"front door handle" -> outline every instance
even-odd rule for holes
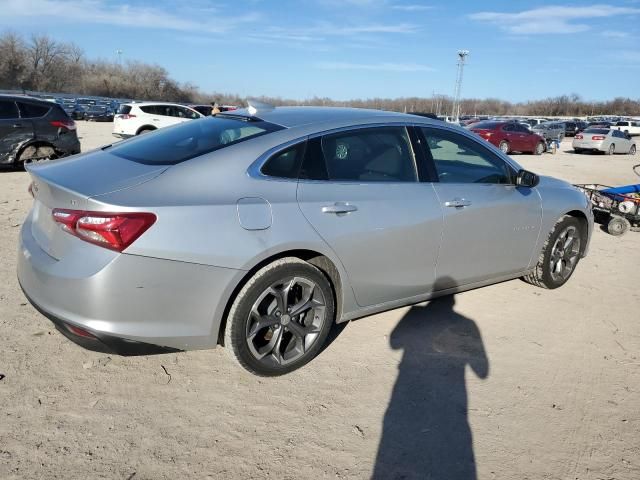
[[[456,207],[454,208],[465,207],[472,205],[471,201],[464,199],[453,199],[455,200],[448,201],[443,204],[447,207]]]
[[[322,212],[324,213],[345,214],[359,210],[355,207],[357,206],[342,202],[336,202],[335,204],[322,207]]]

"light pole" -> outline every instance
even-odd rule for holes
[[[467,50],[458,50],[457,55],[458,55],[457,72],[455,87],[454,92],[454,96],[452,112],[452,120],[459,121],[460,109],[460,100],[461,90],[463,75],[464,66],[467,58],[470,52]]]
[[[119,49],[117,49],[116,52],[118,60],[118,63],[121,67],[122,65],[122,58],[123,50]]]

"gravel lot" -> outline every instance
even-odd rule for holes
[[[640,295],[637,276],[640,263],[640,232],[616,238],[596,229],[589,254],[565,288],[547,292],[516,280],[418,306],[392,311],[348,324],[318,358],[300,371],[278,379],[258,379],[237,368],[222,349],[143,357],[125,358],[86,351],[64,339],[23,297],[15,277],[15,253],[20,224],[31,205],[26,172],[0,171],[0,479],[83,479],[270,478],[274,479],[365,478],[473,478],[474,461],[479,479],[640,479]],[[637,181],[630,168],[640,157],[572,154],[566,141],[557,155],[517,155],[517,160],[531,170],[577,182],[625,184]],[[111,124],[78,123],[84,151],[112,142]],[[407,467],[391,476],[384,466],[395,460]]]

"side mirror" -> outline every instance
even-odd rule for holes
[[[516,179],[516,185],[524,187],[532,188],[538,185],[540,179],[538,175],[532,172],[522,169],[518,173]]]

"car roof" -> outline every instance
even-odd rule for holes
[[[55,104],[57,103],[26,95],[14,95],[0,94],[0,100],[26,101],[33,102],[50,105],[51,104]]]
[[[258,108],[256,112],[251,112],[247,109],[240,109],[222,113],[217,116],[256,118],[288,128],[307,125],[330,122],[356,122],[374,119],[378,117],[387,117],[405,118],[409,121],[430,120],[425,118],[413,115],[379,110],[336,107],[312,107],[302,106],[300,107],[280,107]]]
[[[177,106],[190,108],[192,108],[186,105],[170,102],[128,102],[123,104],[123,105],[136,106],[145,106],[162,105]]]

